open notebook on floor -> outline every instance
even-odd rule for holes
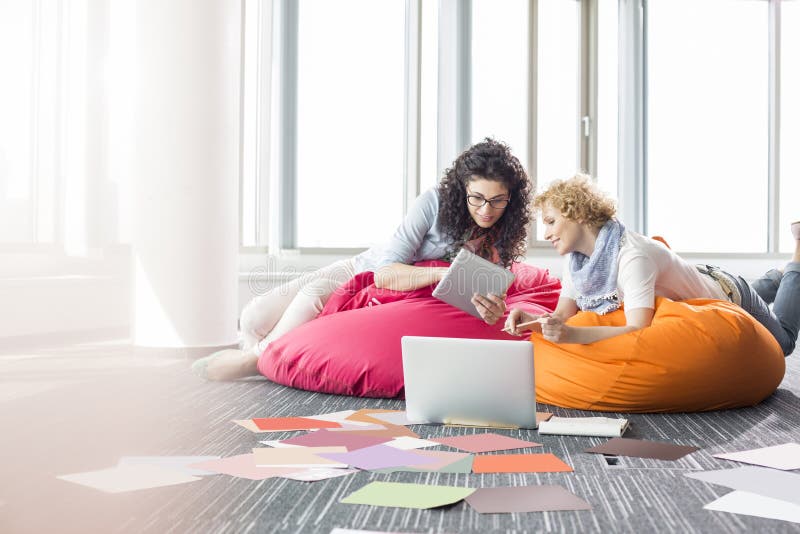
[[[546,434],[569,435],[604,437],[621,437],[628,427],[628,420],[623,418],[594,417],[559,417],[553,416],[547,421],[543,421],[539,426],[539,434]]]
[[[488,427],[521,428],[537,428],[533,344],[526,340],[493,340],[404,336],[401,340],[407,416],[409,420],[420,423],[430,422]]]

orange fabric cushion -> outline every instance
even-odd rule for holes
[[[785,360],[778,343],[766,329],[740,307],[724,301],[697,299],[676,302],[658,297],[652,325],[641,330],[587,345],[555,344],[544,340],[540,334],[533,334],[537,398],[538,402],[576,409],[623,412],[690,412],[735,408],[757,404],[774,392],[784,376]],[[589,312],[580,312],[567,322],[573,326],[621,326],[626,323],[623,309],[603,316]]]

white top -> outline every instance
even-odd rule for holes
[[[372,247],[355,257],[355,272],[374,271],[383,266],[394,263],[412,264],[418,261],[429,260],[438,260],[445,256],[452,243],[441,231],[438,224],[439,198],[437,188],[433,187],[420,195],[411,207],[402,223],[386,245],[381,247]]]
[[[655,309],[655,297],[660,296],[676,300],[682,300],[694,298],[708,298],[722,300],[729,300],[727,296],[716,281],[700,272],[660,242],[632,231],[625,231],[618,257],[618,268],[617,285],[620,302],[624,302],[627,309],[644,308]],[[561,296],[576,300],[578,296],[571,279],[569,266],[570,254],[565,256]]]

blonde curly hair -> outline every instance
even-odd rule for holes
[[[535,196],[533,202],[534,208],[539,212],[547,205],[551,206],[556,209],[566,218],[580,223],[598,227],[603,225],[616,215],[616,207],[614,201],[600,191],[590,176],[583,174],[578,174],[573,177],[565,180],[558,180],[550,184],[547,189]]]

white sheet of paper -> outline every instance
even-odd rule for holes
[[[189,467],[187,465],[206,461],[219,459],[221,456],[128,456],[119,458],[118,465],[143,465],[141,464],[155,465],[179,471],[190,476],[217,475],[217,473]]]
[[[800,505],[800,474],[796,474],[762,467],[744,466],[738,468],[686,473],[685,476],[702,481],[756,494],[781,500]]]
[[[121,465],[101,470],[70,474],[58,476],[57,478],[96,489],[108,493],[118,493],[179,484],[201,480],[201,478],[188,475],[176,470],[154,465],[142,464],[140,465]]]
[[[800,523],[800,505],[795,504],[753,493],[742,491],[733,491],[704,506],[705,509],[779,520]]]
[[[731,453],[713,454],[714,457],[783,470],[789,470],[800,469],[800,444],[794,443],[788,443],[780,445]]]
[[[411,436],[400,436],[402,437],[397,437],[390,441],[383,443],[384,445],[402,450],[410,450],[441,445],[439,443],[423,439],[410,437]]]

